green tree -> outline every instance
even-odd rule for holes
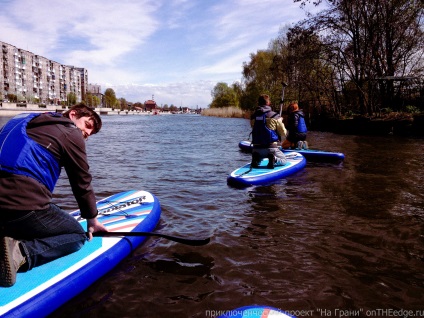
[[[119,104],[119,103],[117,104],[117,100],[115,92],[112,88],[109,88],[105,90],[104,97],[105,106],[108,108],[119,108]]]
[[[77,97],[75,93],[72,92],[67,95],[67,104],[68,106],[75,105],[77,102]]]
[[[252,53],[250,55],[250,63],[243,62],[243,70],[242,72],[246,85],[250,83],[254,82],[257,89],[262,92],[270,94],[272,90],[273,86],[276,82],[276,79],[271,71],[271,67],[274,59],[275,53],[269,50],[258,50],[256,54]]]
[[[275,109],[280,105],[282,82],[287,80],[288,67],[287,64],[287,40],[286,36],[287,28],[282,28],[277,39],[272,39],[269,43],[267,50],[259,50],[255,53],[250,53],[250,62],[243,62],[243,93],[240,102],[242,108],[248,110],[253,110],[257,105],[258,96],[261,94],[266,94],[270,95],[271,101]]]
[[[93,95],[92,98],[93,107],[95,108],[100,105],[101,101],[99,97]]]
[[[120,103],[119,99],[117,99],[116,98],[115,103],[112,107],[114,109],[120,109],[121,104]]]
[[[238,107],[239,105],[237,98],[237,95],[233,88],[228,86],[228,84],[223,82],[218,82],[215,86],[211,93],[213,99],[211,104],[210,107],[213,108],[218,108],[234,106],[234,107]]]
[[[85,104],[90,107],[94,107],[92,106],[93,102],[93,95],[91,93],[87,93],[85,96]]]
[[[119,104],[120,110],[127,110],[128,108],[128,104],[125,98],[119,98]]]

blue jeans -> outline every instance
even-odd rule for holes
[[[87,239],[84,229],[74,218],[54,204],[50,204],[50,207],[44,210],[30,211],[0,211],[0,236],[8,236],[20,241],[22,247],[21,251],[26,258],[27,262],[27,270],[31,269],[61,257],[77,251],[82,247]]]

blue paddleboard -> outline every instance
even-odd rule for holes
[[[286,155],[290,153],[295,152],[302,154],[306,159],[311,161],[332,162],[339,162],[344,160],[345,156],[343,153],[337,152],[333,152],[325,151],[310,149],[284,149],[280,148]],[[252,153],[252,146],[251,141],[239,141],[239,147],[242,151]]]
[[[287,314],[283,311],[279,310],[279,309],[268,306],[247,306],[243,307],[228,311],[222,315],[217,318],[269,318],[273,317],[278,318],[295,318]]]
[[[146,239],[145,235],[128,237],[94,237],[90,242],[86,242],[81,250],[38,267],[24,273],[18,273],[16,284],[8,288],[0,288],[0,317],[44,317],[51,313],[63,304],[81,292],[113,268],[136,247]],[[97,208],[99,212],[98,219],[112,232],[150,232],[155,228],[160,218],[161,210],[159,200],[149,192],[132,190],[115,194],[97,202]],[[79,210],[71,213],[81,224],[86,230],[86,221],[80,218]]]
[[[266,184],[288,176],[304,168],[306,164],[306,159],[300,154],[295,152],[287,155],[286,154],[287,162],[284,166],[276,166],[272,169],[267,169],[268,159],[266,158],[262,159],[258,168],[251,168],[251,162],[233,171],[227,178],[227,183],[232,186],[245,187],[253,185],[257,185]]]

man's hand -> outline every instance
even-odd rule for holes
[[[93,233],[96,232],[100,231],[104,232],[108,232],[107,228],[104,225],[98,221],[97,217],[92,219],[87,219],[87,230],[89,237],[88,239],[90,242],[93,237]]]

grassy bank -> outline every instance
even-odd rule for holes
[[[211,108],[203,109],[200,115],[207,116],[219,117],[232,118],[249,118],[250,116],[249,112],[244,111],[239,108],[235,107],[227,107],[223,108]]]

